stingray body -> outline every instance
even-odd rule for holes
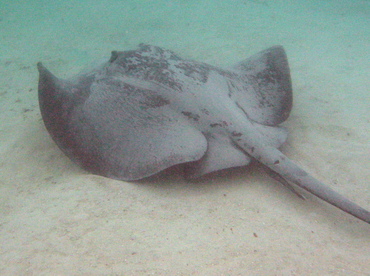
[[[171,51],[159,47],[141,44],[136,50],[120,52],[113,51],[110,60],[99,66],[68,80],[57,79],[39,62],[39,103],[45,125],[53,139],[67,156],[89,172],[116,179],[131,181],[145,178],[177,164],[184,164],[187,177],[198,177],[217,170],[246,165],[253,159],[268,167],[274,177],[284,183],[291,182],[345,211],[369,223],[370,213],[322,184],[296,165],[277,149],[286,141],[287,131],[278,125],[287,119],[292,107],[292,90],[289,67],[284,49],[280,46],[274,46],[251,57],[228,69],[221,69],[204,63],[183,59]]]

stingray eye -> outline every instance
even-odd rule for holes
[[[118,57],[118,52],[116,51],[112,51],[111,54],[111,56],[109,60],[110,63],[114,62]]]

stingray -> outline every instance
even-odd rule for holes
[[[347,199],[311,176],[277,149],[287,140],[287,130],[279,125],[287,119],[292,109],[292,87],[289,67],[286,54],[282,46],[273,46],[227,69],[223,69],[204,63],[182,58],[170,50],[141,43],[136,50],[124,51],[113,51],[109,60],[66,80],[58,79],[39,62],[39,103],[42,117],[47,130],[60,149],[72,160],[90,173],[126,181],[133,181],[149,177],[175,165],[183,164],[185,175],[189,178],[196,178],[212,172],[233,167],[246,166],[254,159],[264,167],[272,177],[289,187],[295,184],[336,207],[370,224],[370,212]]]

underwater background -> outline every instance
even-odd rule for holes
[[[43,125],[38,105],[37,89],[38,77],[36,63],[40,61],[59,77],[69,78],[93,63],[109,59],[112,50],[134,50],[139,43],[153,44],[172,50],[181,56],[221,67],[227,67],[273,45],[283,45],[288,55],[292,77],[294,101],[292,115],[283,125],[289,129],[290,135],[282,151],[317,178],[365,208],[370,207],[370,1],[360,0],[293,1],[243,0],[224,1],[190,0],[83,1],[56,0],[0,1],[0,275],[370,275],[370,226],[309,195],[305,202],[288,191],[257,167],[238,168],[211,175],[195,183],[187,182],[177,170],[145,181],[129,183],[88,174],[70,161],[56,146]]]

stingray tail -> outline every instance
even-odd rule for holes
[[[349,200],[337,192],[333,190],[308,174],[308,173],[299,167],[286,156],[277,149],[272,147],[255,147],[247,145],[243,143],[242,144],[238,143],[247,153],[266,166],[275,172],[287,181],[291,182],[304,189],[323,200],[356,217],[370,224],[370,212]]]

